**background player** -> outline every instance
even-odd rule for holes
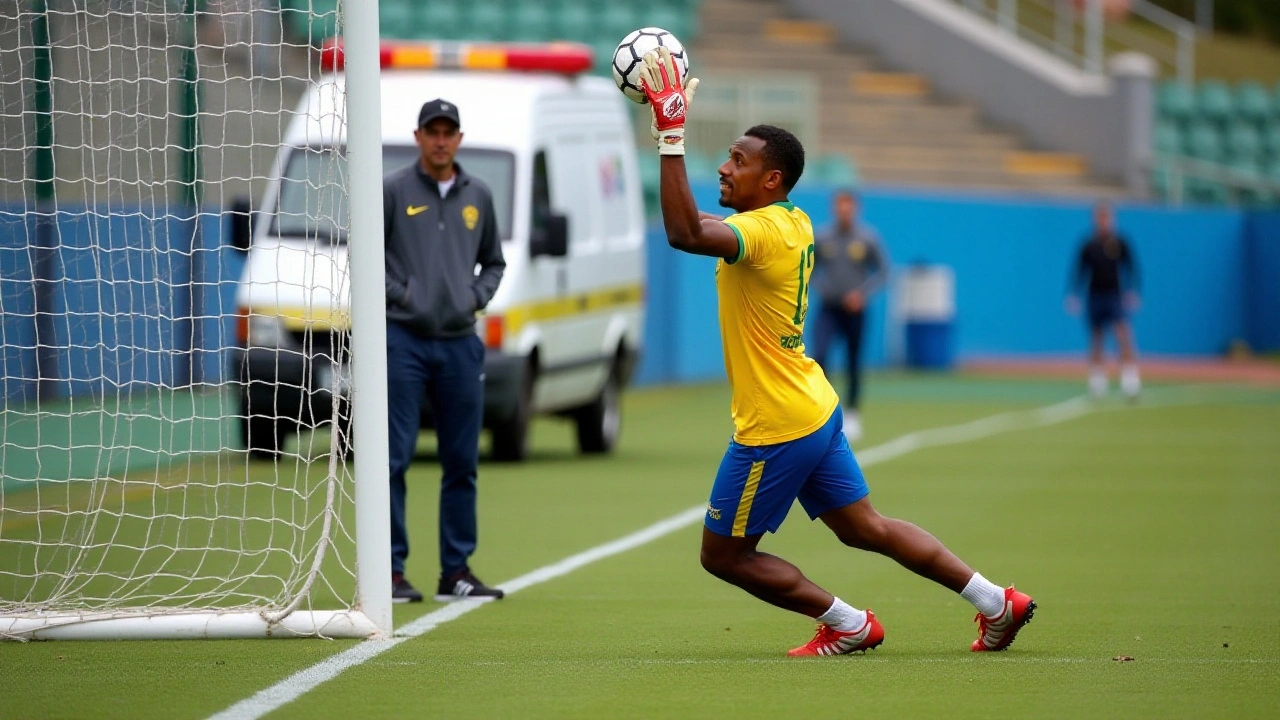
[[[1116,230],[1113,210],[1108,204],[1100,202],[1093,208],[1094,229],[1081,248],[1069,283],[1067,306],[1072,315],[1079,312],[1080,303],[1078,297],[1079,290],[1087,285],[1086,315],[1090,330],[1090,342],[1088,386],[1091,394],[1102,397],[1108,390],[1108,379],[1103,362],[1103,352],[1107,329],[1113,328],[1121,360],[1120,384],[1123,393],[1130,398],[1137,397],[1141,387],[1132,331],[1126,313],[1136,310],[1139,303],[1137,266],[1130,246]]]
[[[791,563],[756,549],[765,531],[776,532],[796,498],[812,518],[820,518],[844,544],[886,555],[911,570],[961,594],[979,610],[980,632],[972,651],[1003,650],[1030,619],[1036,605],[1026,594],[996,586],[968,567],[930,534],[907,522],[881,516],[868,501],[868,488],[842,430],[838,397],[819,366],[804,354],[802,335],[815,250],[809,217],[786,198],[803,171],[804,149],[792,133],[770,125],[754,126],[730,146],[729,157],[720,167],[720,204],[738,212],[722,221],[698,211],[688,184],[684,159],[684,123],[696,80],[690,80],[687,92],[666,47],[645,57],[643,88],[654,115],[653,131],[661,157],[660,199],[669,245],[681,251],[718,258],[716,276],[720,324],[735,432],[714,482],[703,532],[701,563],[710,573],[771,604],[818,620],[818,630],[811,642],[790,651],[792,656],[840,654],[877,647],[885,632],[870,610],[855,609],[808,579]]]
[[[821,302],[814,338],[813,359],[826,370],[830,344],[834,335],[842,336],[846,345],[848,389],[842,397],[844,433],[851,442],[862,438],[862,424],[859,411],[861,383],[861,351],[866,306],[872,296],[882,288],[888,275],[889,263],[877,231],[861,219],[859,198],[850,189],[836,191],[833,201],[835,222],[816,239],[817,259],[813,282]]]

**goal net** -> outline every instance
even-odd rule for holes
[[[297,103],[326,82],[316,58],[321,41],[342,29],[334,0],[100,0],[0,0],[0,360],[0,638],[86,637],[365,636],[389,629],[361,611],[390,584],[360,588],[350,398],[351,354],[347,237],[349,172],[342,148],[321,147],[324,138],[289,133],[295,122],[336,132],[344,122],[342,96],[321,108]],[[287,226],[273,251],[244,252],[250,229]]]

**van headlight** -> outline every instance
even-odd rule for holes
[[[248,319],[248,331],[247,346],[252,347],[289,348],[296,347],[296,343],[285,327],[283,320],[280,316],[251,314]]]

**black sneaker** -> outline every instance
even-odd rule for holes
[[[422,602],[424,598],[423,594],[412,586],[401,574],[393,574],[392,585],[392,603]]]
[[[439,583],[435,600],[439,602],[446,602],[467,599],[500,599],[504,597],[504,591],[497,588],[492,588],[486,585],[467,569],[454,574],[448,578],[442,578]]]

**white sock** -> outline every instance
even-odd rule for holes
[[[964,589],[960,593],[962,597],[971,603],[981,613],[987,617],[996,617],[1004,611],[1005,603],[1005,593],[1004,589],[988,581],[979,573],[974,573]]]
[[[853,632],[859,630],[866,624],[867,618],[865,611],[854,608],[836,597],[830,608],[816,619],[834,629],[844,632]],[[1003,602],[1003,594],[1000,601]]]
[[[1128,396],[1137,396],[1141,390],[1141,383],[1139,371],[1136,364],[1126,364],[1121,369],[1120,384],[1123,392]]]
[[[1108,378],[1104,369],[1100,366],[1091,366],[1089,371],[1088,380],[1088,389],[1091,395],[1096,396],[1102,396],[1106,394],[1108,387]]]

